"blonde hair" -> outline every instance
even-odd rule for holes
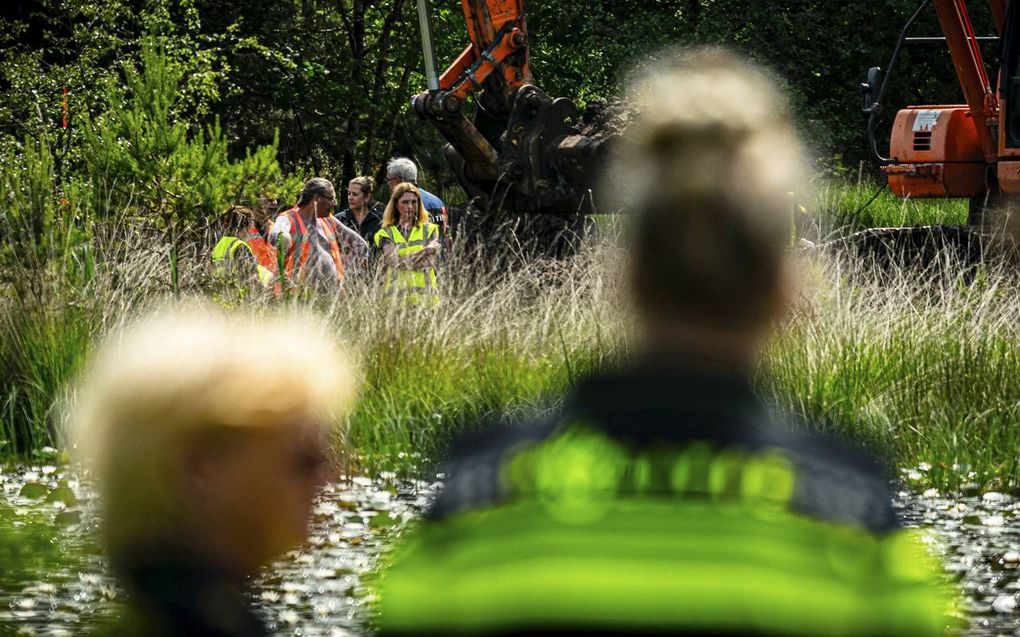
[[[351,407],[356,393],[355,370],[325,324],[305,316],[229,315],[204,305],[158,311],[145,317],[120,334],[111,336],[96,352],[79,383],[79,402],[72,417],[72,432],[80,454],[94,473],[104,514],[104,528],[110,553],[115,560],[139,545],[172,538],[187,502],[177,479],[185,446],[197,439],[231,440],[265,428],[285,427],[304,420],[326,428]]]
[[[349,185],[357,185],[362,188],[361,193],[367,195],[369,200],[374,199],[375,179],[370,176],[363,176],[357,176],[350,180]]]
[[[653,69],[641,75],[630,89],[629,102],[638,105],[636,118],[627,131],[618,161],[609,176],[610,187],[617,183],[626,185],[624,204],[636,214],[632,272],[637,304],[645,316],[675,317],[735,327],[755,326],[770,318],[781,292],[786,247],[790,236],[793,191],[804,200],[809,181],[803,151],[776,80],[757,67],[726,50],[711,48],[670,53],[658,59]]]
[[[422,225],[428,222],[428,214],[423,204],[420,191],[414,184],[407,182],[403,182],[394,187],[389,201],[384,212],[382,226],[385,227],[393,225],[399,222],[399,212],[397,209],[397,203],[402,195],[408,192],[415,194],[418,202],[418,219],[416,225]]]

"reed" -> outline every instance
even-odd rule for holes
[[[1012,267],[986,265],[975,274],[963,275],[964,267],[948,258],[923,270],[908,267],[885,271],[841,258],[803,260],[802,269],[814,278],[814,291],[789,317],[770,346],[760,385],[761,391],[782,410],[831,431],[872,442],[903,468],[927,467],[914,486],[955,490],[972,487],[1018,490],[1016,450],[1020,441],[1020,390],[1016,381],[1020,366],[1017,344],[1020,339],[1020,280]]]
[[[189,236],[179,250],[178,279],[181,299],[199,297],[249,312],[279,311],[281,305],[303,310],[311,305],[331,322],[362,363],[362,397],[356,410],[337,429],[349,472],[416,471],[439,456],[450,440],[506,412],[533,415],[555,407],[572,381],[625,357],[632,341],[631,323],[620,285],[621,257],[615,223],[600,223],[602,237],[568,260],[503,260],[454,250],[440,272],[443,304],[436,308],[410,308],[390,302],[369,273],[352,274],[345,295],[334,299],[305,296],[282,301],[240,282],[216,277],[201,246],[212,246],[212,237]],[[806,285],[769,346],[757,380],[760,393],[783,413],[826,430],[867,440],[883,448],[899,467],[931,466],[914,486],[954,490],[974,485],[1016,491],[1020,371],[1020,280],[1014,269],[986,264],[975,272],[947,257],[923,271],[910,267],[885,270],[838,255],[801,257],[798,268]],[[4,366],[0,386],[0,455],[19,458],[60,442],[62,389],[77,370],[93,342],[146,309],[172,298],[169,247],[143,221],[124,219],[93,228],[86,241],[39,272],[27,266],[13,275],[33,278],[30,295],[8,282],[0,299],[0,352]],[[297,335],[266,335],[288,341]]]

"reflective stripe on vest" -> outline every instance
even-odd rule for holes
[[[420,270],[405,270],[393,268],[387,268],[384,281],[384,289],[395,295],[403,295],[407,303],[413,304],[438,302],[439,294],[435,269],[431,266]],[[438,237],[438,227],[427,222],[425,224],[414,226],[408,237],[404,237],[395,225],[383,227],[376,234],[375,243],[378,247],[381,237],[386,237],[396,245],[398,257],[403,257],[422,251],[427,243]]]
[[[226,267],[227,263],[235,260],[236,252],[243,247],[256,259],[256,275],[263,287],[269,287],[275,279],[275,266],[272,270],[259,262],[256,252],[250,244],[236,237],[224,236],[218,242],[214,248],[211,256],[214,266],[218,270],[222,270]]]
[[[467,635],[536,633],[611,634],[945,635],[953,600],[949,590],[939,584],[939,572],[916,533],[902,529],[877,534],[855,524],[815,518],[789,505],[799,476],[782,450],[746,451],[694,443],[688,447],[635,450],[595,430],[578,426],[506,456],[494,471],[509,492],[504,500],[426,521],[397,551],[377,591],[377,635]],[[474,476],[487,476],[489,467],[472,466]]]

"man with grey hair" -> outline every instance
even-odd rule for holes
[[[446,236],[447,230],[447,212],[445,204],[440,198],[421,187],[417,182],[417,167],[411,159],[404,157],[394,157],[387,163],[387,182],[391,190],[400,183],[406,182],[417,186],[421,196],[421,201],[429,216],[429,222],[437,226],[440,231],[440,241],[442,242]]]
[[[291,283],[308,284],[338,290],[342,288],[345,277],[345,266],[341,244],[347,248],[345,252],[357,262],[363,261],[368,253],[367,243],[356,233],[345,228],[331,214],[336,202],[335,189],[329,180],[319,177],[306,181],[295,207],[277,217],[269,237],[270,244],[278,247],[284,258],[284,268],[281,278]]]

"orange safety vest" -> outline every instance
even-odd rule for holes
[[[267,269],[275,275],[277,272],[277,263],[276,248],[268,243],[265,237],[261,234],[256,226],[252,224],[247,231],[247,238],[246,242],[251,249],[253,255],[259,265]],[[268,230],[272,232],[272,223],[270,220]]]
[[[300,254],[298,261],[297,281],[302,280],[304,275],[304,267],[309,256],[311,247],[309,237],[309,232],[296,206],[287,213],[291,224],[290,235],[293,240],[292,246],[285,258],[285,269],[287,280],[295,281],[294,267],[296,248],[300,244]],[[325,234],[329,243],[330,255],[335,266],[337,274],[338,285],[343,285],[345,270],[337,238],[337,228],[338,222],[334,217],[316,219]]]

